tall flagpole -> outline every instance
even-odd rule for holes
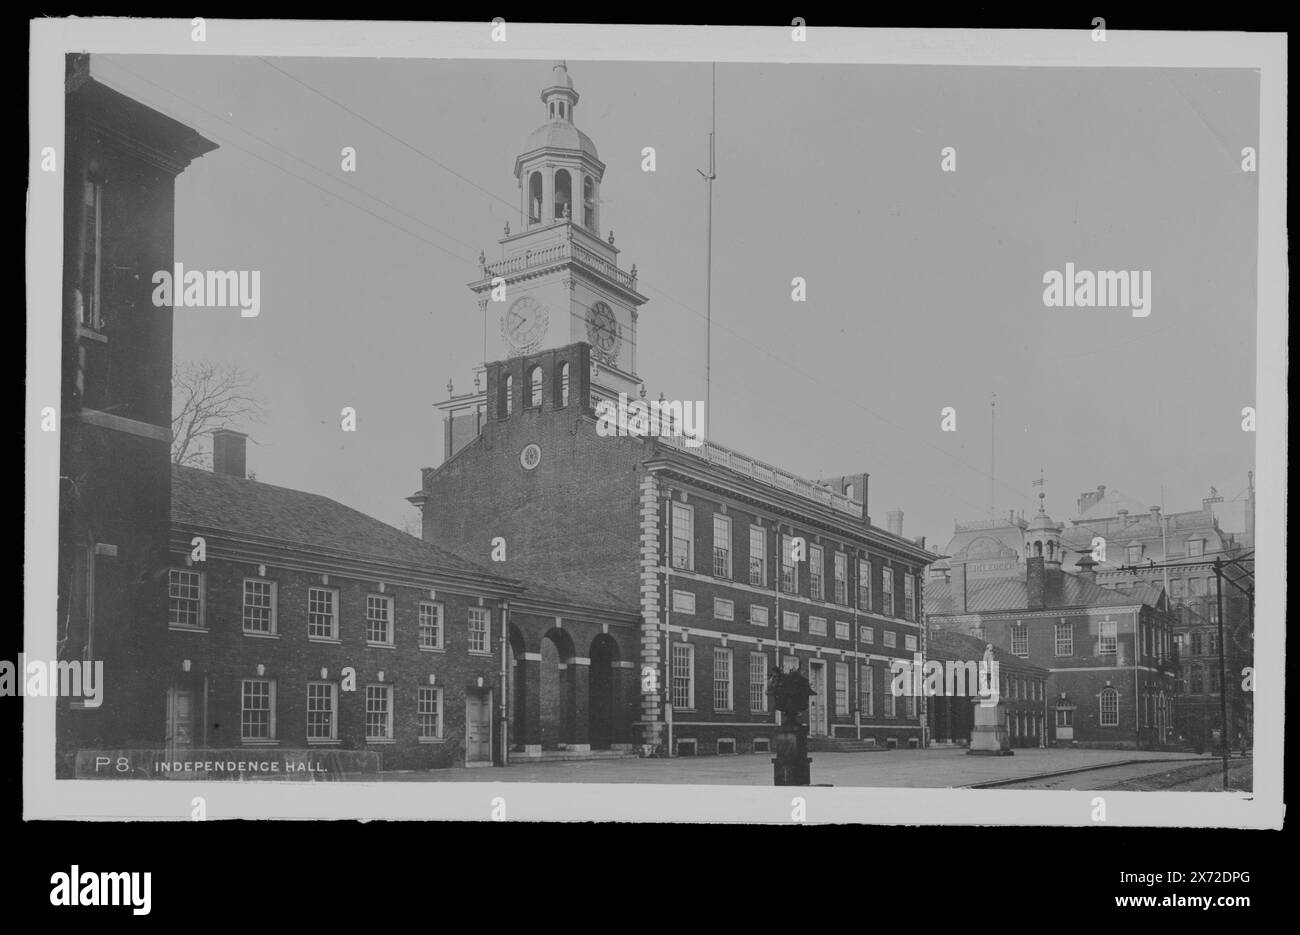
[[[990,482],[990,517],[995,517],[995,488],[996,458],[996,393],[993,392],[991,398],[991,459]]]
[[[706,180],[707,195],[706,252],[706,389],[704,433],[707,438],[711,422],[711,279],[712,267],[711,256],[712,234],[712,198],[713,182],[716,177],[715,164],[716,104],[716,63],[712,63],[712,102],[711,131],[709,135],[709,169],[708,174],[696,169]]]

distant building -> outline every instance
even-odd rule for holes
[[[58,576],[58,658],[103,662],[103,697],[99,708],[88,707],[78,698],[59,698],[56,721],[59,778],[69,777],[77,749],[142,746],[164,717],[164,699],[138,678],[140,661],[159,641],[167,609],[166,568],[170,482],[172,309],[152,305],[152,273],[173,268],[174,182],[191,161],[217,148],[192,129],[94,80],[89,55],[68,55],[66,64],[64,186],[64,274]]]
[[[1025,547],[1031,552],[1018,576],[968,577],[965,562],[950,559],[947,579],[931,577],[926,589],[927,621],[930,634],[949,628],[973,635],[1049,671],[1047,708],[1052,717],[1048,732],[1052,741],[1113,746],[1159,746],[1170,741],[1174,697],[1178,688],[1173,640],[1174,617],[1167,612],[1162,588],[1149,586],[1130,590],[1099,587],[1087,557],[1077,575],[1062,571],[1060,528],[1040,505],[1040,511],[1023,529]]]

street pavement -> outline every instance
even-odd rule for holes
[[[925,788],[957,788],[1006,779],[1026,778],[1066,770],[1110,766],[1133,760],[1167,761],[1183,765],[1214,760],[1208,755],[1129,750],[1017,749],[1012,757],[967,756],[963,749],[897,750],[854,753],[812,753],[811,783],[839,786]],[[686,757],[671,759],[637,758],[528,764],[499,768],[456,769],[383,773],[383,781],[521,782],[542,783],[676,783],[698,785],[772,785],[773,771],[770,753],[729,756]]]

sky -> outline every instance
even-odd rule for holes
[[[1101,484],[1173,511],[1197,508],[1212,484],[1227,499],[1244,494],[1256,436],[1241,430],[1241,407],[1254,405],[1258,175],[1241,171],[1241,148],[1258,145],[1259,73],[1245,70],[722,64],[716,68],[716,173],[713,208],[711,440],[809,478],[869,472],[872,520],[902,508],[905,534],[943,546],[955,521],[1036,509],[1040,471],[1049,514],[1071,518],[1078,494]],[[440,464],[443,434],[436,409],[450,379],[464,393],[482,356],[483,320],[470,289],[480,249],[495,258],[505,223],[519,229],[514,162],[530,132],[546,120],[540,97],[553,63],[439,60],[98,56],[92,66],[99,80],[193,127],[220,146],[188,167],[176,183],[176,259],[188,269],[260,270],[262,311],[177,308],[175,360],[206,359],[251,373],[267,415],[250,425],[249,469],[262,481],[322,493],[398,526],[411,522],[421,467]],[[638,289],[649,297],[639,319],[637,366],[651,398],[704,399],[706,359],[706,186],[712,67],[707,63],[605,63],[568,61],[580,99],[574,117],[607,166],[601,188],[602,235],[614,229],[622,267],[638,266]],[[1141,319],[1125,308],[1045,307],[1043,274],[1069,263],[1079,270],[1150,270],[1151,314]],[[357,410],[357,432],[340,431],[341,407]],[[341,172],[341,148],[356,148],[357,172]],[[941,171],[943,148],[956,149],[956,172]],[[793,278],[806,280],[806,302],[791,301]],[[641,171],[645,146],[655,147],[656,171]],[[955,409],[956,431],[942,432],[944,407]]]

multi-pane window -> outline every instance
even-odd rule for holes
[[[693,524],[694,510],[688,504],[674,503],[672,509],[672,567],[694,570],[693,555]]]
[[[865,644],[870,644],[874,643],[874,628],[869,626],[865,626],[859,625],[859,642]]]
[[[835,664],[834,674],[835,682],[835,715],[847,715],[849,711],[849,663],[840,662]]]
[[[734,620],[734,601],[726,599],[714,598],[714,617],[719,620],[728,621]]]
[[[337,613],[338,601],[337,592],[331,589],[311,587],[308,593],[308,638],[338,639],[337,623],[338,619]]]
[[[761,587],[765,585],[766,551],[766,537],[764,529],[758,526],[750,526],[749,568],[749,585]]]
[[[858,690],[859,694],[859,710],[863,717],[874,717],[873,678],[873,670],[869,664],[860,664],[858,668],[859,676]]]
[[[915,576],[909,572],[903,574],[904,584],[904,618],[910,621],[916,620],[916,605]]]
[[[916,635],[906,634],[904,637],[904,648],[908,651],[916,651],[918,642]]]
[[[858,560],[858,609],[871,611],[871,566],[868,560]]]
[[[825,636],[827,633],[827,620],[821,617],[809,616],[809,633],[813,635]]]
[[[417,703],[417,722],[420,739],[440,739],[443,734],[442,711],[442,688],[421,686],[418,690]]]
[[[1055,656],[1073,656],[1073,625],[1067,622],[1060,622],[1055,625]]]
[[[884,702],[884,716],[890,718],[896,717],[896,701],[891,683],[886,689],[883,694]]]
[[[266,679],[243,679],[241,686],[241,739],[246,740],[275,740],[274,697],[274,681]]]
[[[1028,638],[1027,629],[1022,623],[1011,627],[1011,633],[1012,653],[1023,656],[1028,655]]]
[[[1100,727],[1112,727],[1119,725],[1118,715],[1119,695],[1116,689],[1109,687],[1103,689],[1100,695]]]
[[[1188,588],[1188,596],[1192,598],[1200,597],[1202,593],[1202,581],[1198,578],[1192,578],[1187,580]]]
[[[768,609],[765,605],[755,604],[750,604],[750,623],[753,625],[764,626],[768,625],[769,619],[769,613]]]
[[[671,672],[672,702],[675,709],[689,710],[694,708],[694,645],[678,643],[672,646]]]
[[[1126,549],[1126,555],[1127,563],[1131,565],[1136,563],[1141,560],[1143,549],[1142,545],[1129,545]]]
[[[783,613],[782,629],[799,633],[800,627],[800,615],[796,612],[787,611]]]
[[[329,682],[307,682],[307,739],[321,741],[337,739],[337,685]]]
[[[370,740],[393,740],[393,722],[392,685],[367,685],[366,689],[365,702],[365,739]]]
[[[835,621],[835,639],[848,641],[851,638],[850,625],[847,621]]]
[[[883,570],[882,577],[882,613],[887,616],[894,616],[893,574],[893,569],[887,565]]]
[[[378,644],[391,645],[393,641],[392,625],[392,597],[385,595],[370,594],[366,596],[366,638],[368,642]]]
[[[1205,539],[1189,539],[1187,542],[1188,550],[1187,554],[1191,557],[1200,557],[1204,555]]]
[[[1185,595],[1186,588],[1184,580],[1180,578],[1174,578],[1171,582],[1171,594],[1174,599],[1182,599]]]
[[[169,625],[196,628],[203,627],[202,602],[202,578],[200,573],[182,569],[169,569]]]
[[[750,653],[749,688],[750,710],[755,713],[765,713],[767,709],[767,695],[766,690],[768,659],[766,653]]]
[[[490,612],[488,608],[480,607],[470,607],[469,612],[468,624],[469,652],[486,653],[490,651]]]
[[[781,538],[781,590],[787,593],[797,593],[798,587],[798,567],[793,557],[793,538],[784,534]]]
[[[713,574],[718,577],[731,578],[731,521],[730,517],[716,513],[713,518]]]
[[[443,615],[444,609],[442,603],[426,602],[421,602],[419,606],[418,626],[419,632],[419,646],[423,649],[443,649]]]
[[[87,180],[84,187],[84,200],[86,208],[86,230],[83,267],[81,325],[98,330],[103,325],[100,299],[102,272],[102,217],[103,187],[101,183]]]
[[[1189,692],[1195,694],[1201,693],[1204,689],[1203,684],[1202,666],[1198,664],[1191,664],[1189,674]]]
[[[1056,711],[1056,726],[1059,728],[1071,728],[1073,725],[1073,709],[1067,708],[1058,708]]]
[[[1193,631],[1190,635],[1190,655],[1201,655],[1203,651],[1203,637],[1201,631]]]
[[[695,595],[691,592],[679,590],[673,590],[672,608],[674,612],[693,614],[695,613]]]
[[[1100,625],[1099,654],[1113,654],[1117,653],[1117,622],[1112,620],[1103,620]]]
[[[275,633],[275,582],[260,579],[243,579],[243,605],[242,610],[243,628],[245,632],[267,634]]]
[[[897,644],[897,636],[896,632],[889,630],[883,630],[883,645],[887,648],[896,648]]]
[[[847,555],[842,552],[836,552],[833,557],[834,565],[834,602],[839,605],[847,605]]]
[[[1218,666],[1207,666],[1208,682],[1207,690],[1212,693],[1217,693],[1220,689],[1220,675]]]
[[[1214,655],[1218,653],[1218,632],[1209,629],[1206,633],[1206,654]]]
[[[732,709],[732,649],[714,649],[713,705],[714,711],[728,711]]]
[[[809,545],[808,556],[810,576],[810,597],[815,600],[824,600],[823,582],[824,574],[824,556],[822,547],[815,545]]]

